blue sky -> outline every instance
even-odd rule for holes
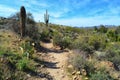
[[[47,9],[50,16],[50,22],[53,23],[65,25],[74,26],[93,26],[102,24],[105,25],[120,25],[120,0],[0,0],[0,16],[8,17],[9,16],[19,11],[19,9],[22,5],[25,6],[27,12],[31,12],[32,13],[35,20],[38,21],[40,20],[42,23],[44,20],[44,14],[46,9]]]

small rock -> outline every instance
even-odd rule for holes
[[[3,62],[3,58],[1,58],[0,61]]]
[[[39,73],[38,76],[42,78],[46,76],[45,74]]]
[[[63,68],[61,71],[64,72]]]
[[[18,39],[18,41],[21,41],[21,39]]]
[[[27,77],[31,77],[31,75],[29,74],[27,74]]]
[[[120,79],[120,75],[119,74],[118,79]]]
[[[32,46],[35,46],[35,43],[32,43]]]
[[[77,78],[77,76],[73,76],[73,80],[76,80]]]
[[[63,68],[64,68],[64,65],[60,66]]]
[[[59,73],[59,71],[56,72]]]
[[[84,69],[82,69],[82,72],[87,71]]]
[[[77,75],[81,75],[79,74],[82,72],[78,71],[76,73]]]
[[[84,69],[82,69],[82,75],[86,76],[87,74],[86,70]]]
[[[68,65],[68,68],[73,68],[73,66],[72,65]]]
[[[85,80],[88,80],[88,77],[85,77]]]
[[[8,35],[8,37],[11,37],[11,35]]]
[[[71,75],[75,75],[76,71],[75,71],[71,73],[73,74]]]
[[[64,75],[61,77],[64,78],[66,76]]]
[[[44,68],[46,66],[42,65],[41,64],[41,68]]]

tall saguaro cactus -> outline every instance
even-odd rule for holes
[[[44,13],[44,18],[46,26],[48,26],[49,20],[49,15],[47,11],[47,9],[45,15]]]
[[[25,35],[25,30],[26,18],[26,11],[24,7],[25,6],[21,6],[20,11],[20,31],[21,37],[24,37]]]

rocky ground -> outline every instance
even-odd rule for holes
[[[48,43],[44,44],[44,43],[41,45],[48,49],[51,51],[47,53],[46,56],[47,57],[44,57],[45,60],[49,62],[50,63],[46,63],[45,65],[47,70],[50,76],[51,75],[53,78],[53,80],[69,80],[68,76],[67,75],[66,68],[67,62],[69,51],[63,51],[56,48],[57,49],[54,48],[52,43]]]

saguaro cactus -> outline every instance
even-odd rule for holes
[[[21,37],[24,37],[25,35],[25,30],[26,18],[26,11],[24,7],[25,6],[21,6],[20,11],[20,31]]]
[[[44,13],[44,18],[46,26],[48,26],[49,20],[49,15],[47,11],[47,9],[45,15]]]

